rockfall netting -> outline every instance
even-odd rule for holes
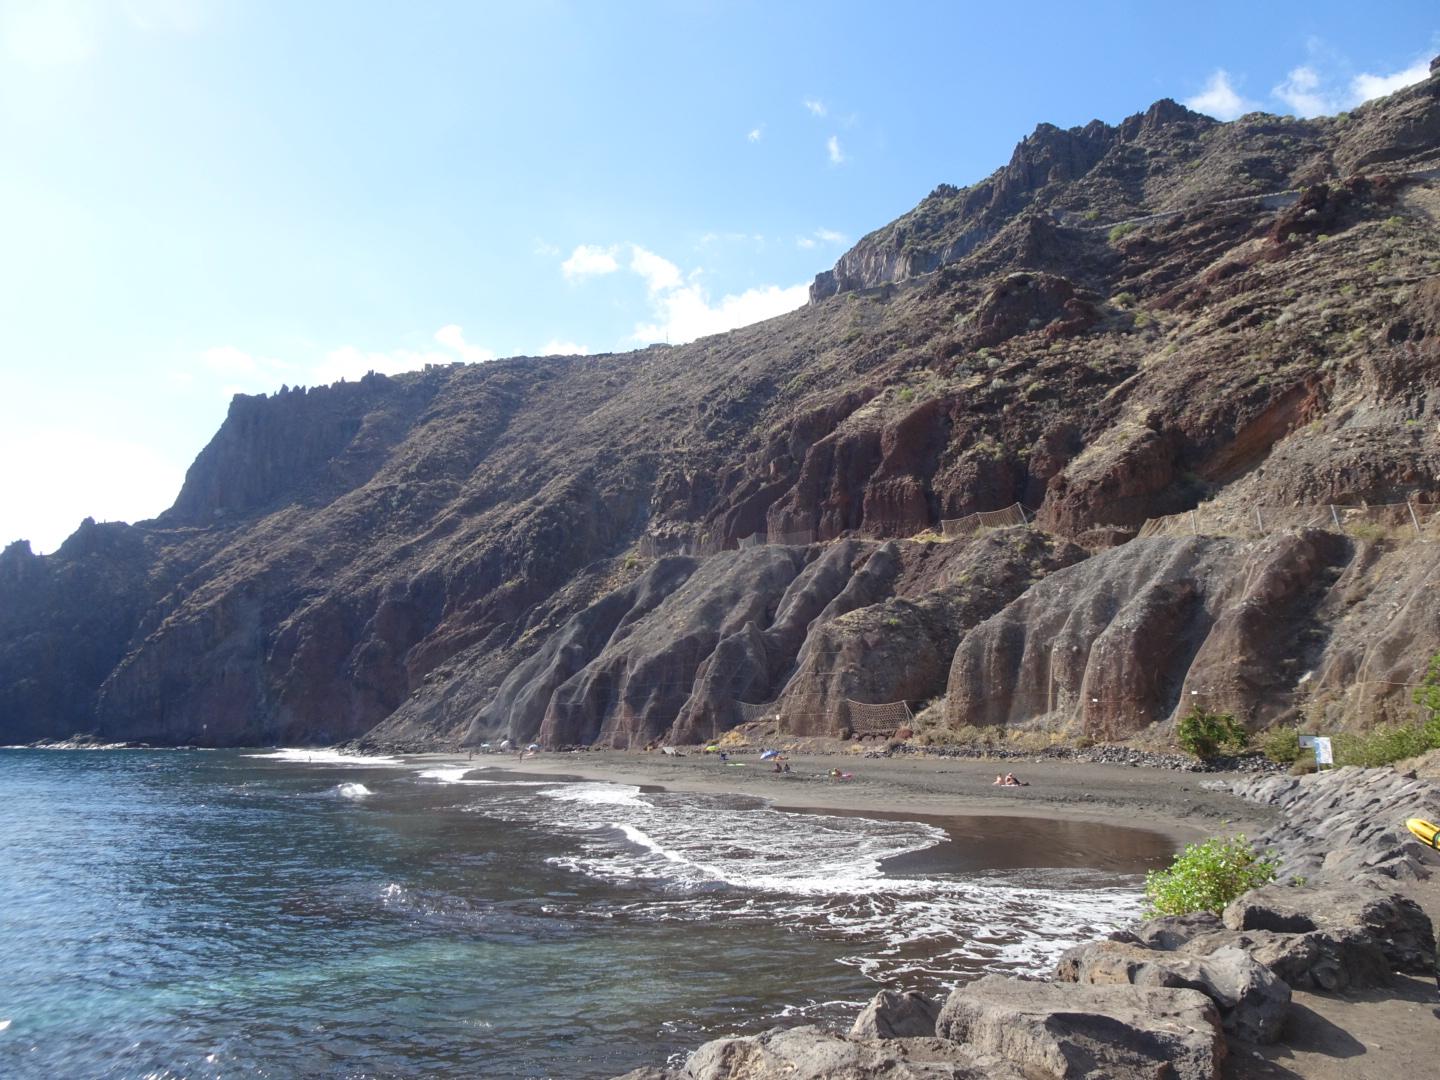
[[[1146,521],[1138,533],[1140,537],[1199,535],[1257,538],[1292,529],[1313,528],[1344,533],[1363,540],[1440,540],[1440,507],[1428,504],[1394,503],[1355,507],[1325,504],[1282,507],[1255,505],[1246,507],[1203,505],[1193,510]]]
[[[986,529],[1029,525],[1030,517],[1024,506],[1017,502],[1008,507],[994,511],[979,512],[957,519],[943,519],[941,523],[942,535],[948,538],[956,538],[973,534]]]

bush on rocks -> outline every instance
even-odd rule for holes
[[[1201,911],[1220,912],[1232,901],[1244,893],[1273,881],[1277,875],[1274,861],[1258,852],[1244,835],[1228,838],[1212,838],[1204,842],[1187,846],[1167,870],[1148,872],[1146,882],[1146,918],[1164,915],[1181,915]]]
[[[1214,757],[1222,747],[1237,750],[1244,749],[1248,742],[1248,734],[1231,714],[1211,712],[1197,705],[1178,722],[1176,730],[1177,742],[1182,749],[1203,760]]]

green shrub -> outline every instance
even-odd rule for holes
[[[1137,224],[1131,223],[1121,223],[1114,226],[1109,230],[1108,239],[1111,244],[1115,244],[1138,228]]]
[[[1112,302],[1120,307],[1127,307],[1135,303],[1136,297],[1132,291],[1125,290],[1112,297]]]
[[[1276,728],[1266,733],[1261,745],[1265,757],[1272,762],[1285,764],[1294,763],[1300,756],[1299,731],[1294,728]]]
[[[1351,765],[1366,767],[1377,767],[1417,755],[1440,746],[1440,726],[1433,721],[1425,724],[1413,723],[1381,725],[1361,733],[1340,733],[1333,738],[1333,754],[1336,766]]]
[[[1248,891],[1273,881],[1276,876],[1276,864],[1256,850],[1244,835],[1231,838],[1215,838],[1187,846],[1167,870],[1148,872],[1145,887],[1146,906],[1144,914],[1146,918],[1203,911],[1219,912],[1231,901]]]
[[[1178,722],[1176,732],[1177,742],[1180,747],[1200,759],[1212,758],[1221,748],[1240,750],[1248,744],[1248,734],[1232,715],[1225,713],[1213,713],[1197,705]]]

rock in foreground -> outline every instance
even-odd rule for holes
[[[1085,986],[1035,982],[991,974],[952,993],[941,1012],[936,1033],[978,1052],[1002,1057],[1027,1076],[1067,1080],[1102,1076],[1116,1080],[1171,1076],[1178,1080],[1215,1080],[1226,1052],[1219,1017],[1210,999],[1200,992],[1187,989],[1153,989],[1130,986]]]

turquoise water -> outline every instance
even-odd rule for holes
[[[636,788],[388,762],[332,764],[325,755],[157,751],[68,752],[0,750],[0,790],[7,818],[0,836],[0,956],[0,1075],[23,1077],[416,1076],[607,1077],[726,1032],[758,1029],[784,1018],[838,1021],[882,982],[945,986],[983,971],[1040,968],[1067,941],[1134,914],[1138,872],[1169,852],[1161,838],[1117,829],[1079,856],[1018,859],[1024,832],[1005,835],[1006,860],[983,859],[985,829],[970,844],[929,822],[779,812],[754,799],[648,792]],[[1077,860],[1108,865],[1102,872],[1076,869]]]

